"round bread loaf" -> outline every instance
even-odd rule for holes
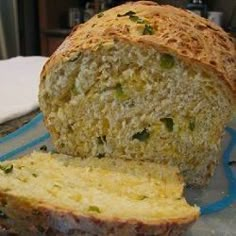
[[[220,27],[190,12],[170,6],[161,6],[153,2],[141,1],[128,3],[114,8],[97,15],[87,22],[76,27],[45,65],[41,75],[39,99],[41,109],[44,114],[45,122],[58,152],[81,157],[104,157],[145,160],[178,166],[188,184],[202,185],[206,184],[213,173],[218,160],[221,140],[225,126],[232,116],[235,106],[236,76],[236,54],[234,41]]]

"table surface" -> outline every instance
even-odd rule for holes
[[[35,117],[40,111],[41,110],[37,109],[25,115],[14,119],[0,124],[0,137],[2,137],[12,132],[13,132],[27,123]]]

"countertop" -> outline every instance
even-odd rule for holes
[[[0,125],[0,137],[2,137],[14,131],[22,126],[27,123],[39,113],[41,111],[38,109],[35,110],[25,115],[9,121],[5,122],[1,124]]]

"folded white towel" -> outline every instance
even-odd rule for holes
[[[41,69],[48,58],[39,56],[19,57],[21,56],[9,59],[0,61],[0,123],[19,117],[37,108],[38,106],[38,89]]]

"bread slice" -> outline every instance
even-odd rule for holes
[[[183,182],[176,168],[158,165],[154,165],[145,162],[123,161],[119,159],[95,158],[81,159],[57,154],[35,153],[14,161],[8,161],[1,163],[0,178],[0,225],[7,229],[12,229],[20,235],[104,235],[179,235],[193,222],[198,218],[199,208],[195,206],[189,206],[183,196]]]
[[[205,185],[213,174],[219,158],[220,145],[225,126],[232,116],[235,106],[236,76],[236,54],[234,42],[220,27],[202,18],[187,11],[169,6],[160,6],[153,2],[130,2],[94,16],[90,21],[77,27],[53,55],[42,70],[39,97],[40,107],[44,114],[46,126],[51,134],[55,146],[58,152],[75,156],[87,157],[94,156],[104,156],[116,159],[117,157],[125,159],[148,160],[153,162],[177,166],[183,175],[187,184],[196,185]]]

